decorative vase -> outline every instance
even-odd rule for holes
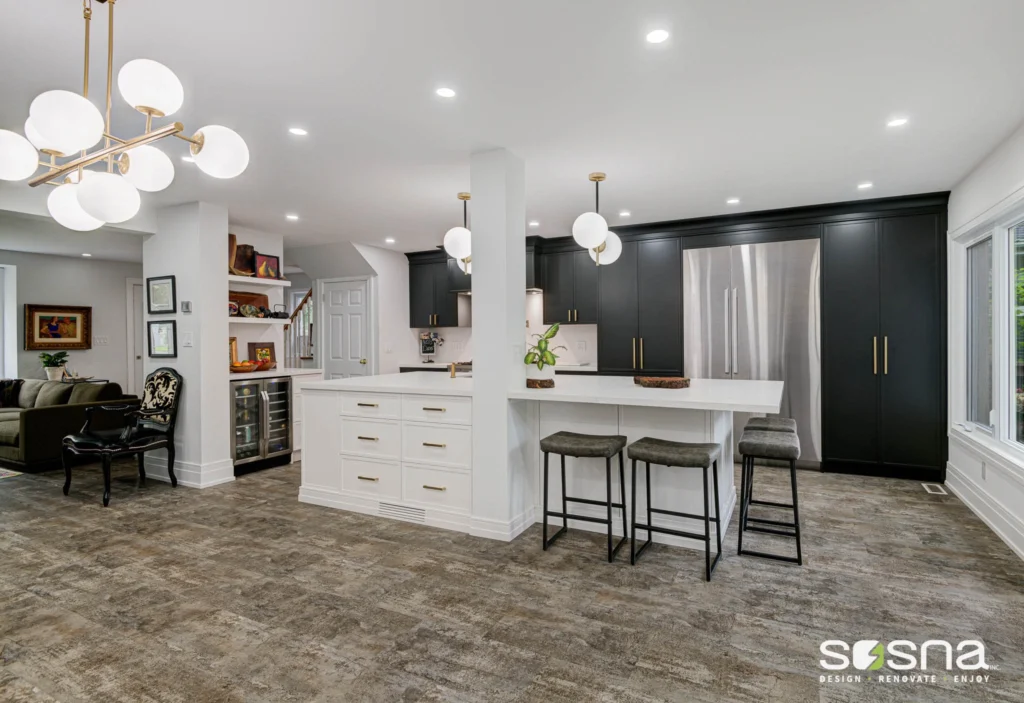
[[[58,367],[45,367],[46,376],[48,380],[53,381],[57,381],[61,380],[63,373],[63,365]]]
[[[534,388],[549,388],[554,387],[555,367],[550,365],[545,365],[542,369],[538,369],[535,364],[530,364],[526,366],[527,387]]]

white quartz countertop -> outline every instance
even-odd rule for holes
[[[243,373],[230,373],[230,380],[234,381],[251,380],[281,377],[312,376],[323,377],[323,371],[320,369],[296,368],[277,368],[272,370]]]
[[[714,410],[772,414],[779,413],[784,385],[782,381],[766,381],[711,379],[692,379],[688,389],[643,388],[635,384],[632,377],[604,376],[561,376],[557,378],[553,389],[515,389],[509,393],[510,399],[672,408],[681,409]]]
[[[353,378],[300,382],[300,387],[304,390],[327,390],[406,394],[472,396],[473,388],[471,377],[458,377],[453,379],[446,373],[422,371]]]

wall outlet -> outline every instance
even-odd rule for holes
[[[109,346],[109,336],[94,336],[94,346]]]
[[[464,343],[461,341],[456,341],[454,347],[456,352],[462,352],[464,348]]]
[[[586,350],[586,342],[582,340],[581,340],[577,342],[576,347],[577,351],[581,352],[585,352]]]
[[[182,343],[183,347],[193,347],[194,338],[192,332],[184,332],[182,336]]]
[[[393,353],[393,345],[389,343],[385,345],[385,354],[389,354]]]

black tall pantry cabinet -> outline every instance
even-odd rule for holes
[[[823,377],[822,427],[825,470],[896,476],[926,480],[944,480],[946,459],[944,410],[946,401],[945,284],[945,223],[942,214],[918,214],[824,224],[822,261]]]

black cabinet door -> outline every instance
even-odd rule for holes
[[[458,295],[451,291],[449,285],[449,269],[446,261],[434,264],[430,264],[434,277],[433,295],[434,301],[434,326],[443,327],[458,327]]]
[[[447,259],[448,283],[448,290],[452,292],[466,292],[471,290],[471,275],[464,273],[460,267],[458,261],[452,258]]]
[[[410,328],[422,328],[431,326],[432,322],[434,299],[434,272],[432,264],[414,264],[409,266],[410,316]]]
[[[544,325],[572,322],[574,263],[574,255],[571,251],[564,253],[553,253],[543,255],[544,261],[544,292],[543,311]]]
[[[877,220],[826,224],[822,243],[823,395],[822,412],[823,456],[826,470],[831,462],[876,465],[879,460],[879,385],[882,357],[882,340],[879,335],[879,281]]]
[[[682,343],[682,285],[681,276],[682,266],[680,241],[676,238],[640,242],[638,246],[636,271],[635,275],[639,283],[639,319],[638,334],[642,352],[638,366],[646,373],[657,375],[682,375],[683,350]],[[614,269],[622,260],[621,256],[618,261],[607,268]]]
[[[620,258],[612,265],[599,267],[599,316],[597,334],[599,371],[603,373],[632,373],[638,366],[637,346],[638,342],[639,289],[637,260],[638,244],[634,242],[624,242]]]
[[[583,324],[596,324],[598,320],[598,275],[599,267],[590,257],[589,252],[584,250],[572,254],[574,259],[573,296],[573,322]]]
[[[943,419],[945,372],[942,335],[944,293],[941,289],[941,248],[943,235],[939,215],[928,214],[881,219],[879,235],[881,302],[879,361],[881,378],[880,449],[882,461],[888,466],[911,466],[941,469],[944,465],[943,441],[945,432]]]
[[[527,289],[540,288],[537,273],[537,256],[533,250],[528,250],[526,254],[526,260],[525,264],[526,272],[526,279],[525,283]]]

